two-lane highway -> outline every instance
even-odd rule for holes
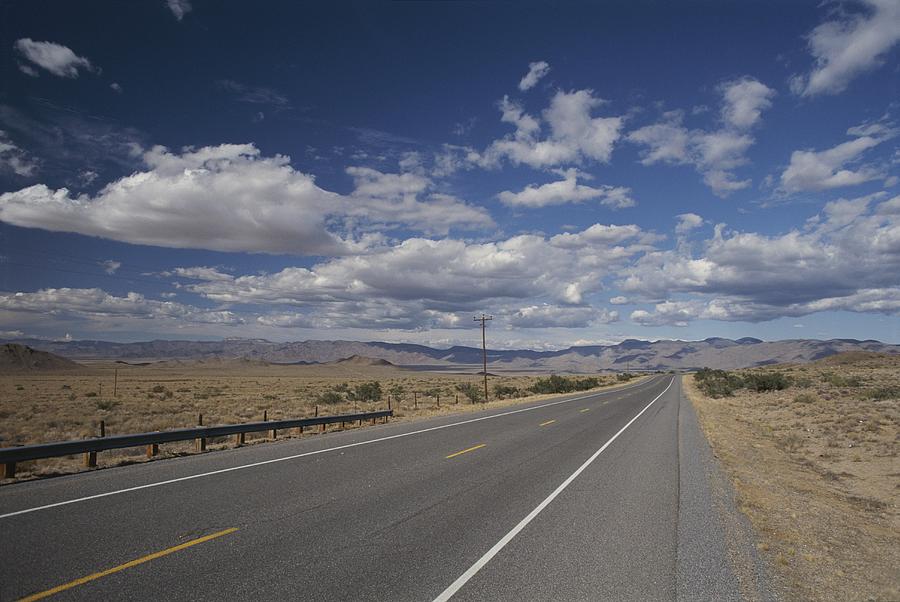
[[[470,414],[388,425],[14,485],[0,489],[0,600],[48,594],[62,598],[215,599],[227,596],[329,600],[462,600],[733,599],[765,596],[764,576],[754,564],[750,542],[716,492],[715,469],[688,402],[682,400],[679,377],[665,374],[614,390]]]

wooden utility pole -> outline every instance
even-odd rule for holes
[[[479,317],[475,317],[473,321],[481,321],[483,348],[483,367],[485,404],[488,400],[487,368],[486,349],[486,337],[485,333],[486,327],[486,321],[492,320],[492,316],[487,316],[483,314]]]

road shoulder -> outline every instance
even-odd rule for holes
[[[778,599],[771,587],[771,572],[757,552],[756,539],[748,520],[738,509],[734,490],[724,473],[700,427],[693,405],[683,390],[679,386],[679,502],[677,564],[677,600],[741,600],[768,601]]]

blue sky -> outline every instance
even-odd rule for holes
[[[477,342],[473,313],[493,313],[494,346],[548,348],[635,338],[870,338],[900,343],[900,213],[898,129],[900,9],[898,0],[848,2],[362,3],[231,3],[159,0],[142,2],[5,2],[0,128],[0,331],[4,335],[108,339],[260,337],[272,340],[337,339],[407,341],[439,345]]]

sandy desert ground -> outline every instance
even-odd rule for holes
[[[9,446],[97,436],[101,419],[109,435],[181,428],[197,425],[201,413],[204,425],[229,424],[262,420],[265,412],[269,420],[314,416],[317,406],[320,415],[388,408],[388,395],[397,419],[408,419],[436,414],[484,409],[484,403],[473,404],[457,387],[469,384],[482,390],[482,377],[476,374],[431,373],[386,366],[349,363],[326,365],[273,365],[260,362],[211,360],[188,362],[169,361],[140,366],[107,361],[88,363],[83,369],[0,375],[0,445]],[[539,377],[534,375],[489,376],[491,406],[541,398],[526,391]],[[17,479],[51,475],[82,470],[81,458],[69,457],[25,463],[17,467]],[[378,382],[384,394],[378,402],[350,402],[342,391],[370,382]],[[98,460],[100,467],[145,460],[142,448],[102,452]],[[192,452],[191,442],[162,445],[161,456]],[[602,383],[610,385],[617,383],[614,375],[600,376]],[[247,436],[249,443],[265,440],[265,433]],[[210,449],[230,445],[229,441],[210,441]],[[499,400],[494,389],[499,386],[508,390]],[[334,392],[345,399],[334,403]]]
[[[702,394],[693,378],[686,378],[686,388],[697,409],[703,428],[734,482],[741,507],[758,532],[760,549],[769,557],[790,600],[900,600],[900,514],[897,507],[900,500],[900,357],[858,353],[838,355],[812,364],[779,366],[736,372],[740,374],[782,374],[792,382],[789,388],[759,393],[741,389],[732,396],[715,399]]]

